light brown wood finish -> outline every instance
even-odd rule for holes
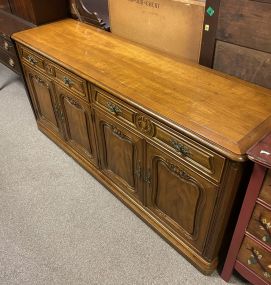
[[[235,151],[239,142],[243,149],[263,136],[266,128],[270,128],[270,108],[262,102],[271,100],[267,90],[185,63],[141,47],[86,25],[70,20],[58,22],[31,31],[14,35],[25,72],[31,96],[34,103],[38,127],[42,131],[98,179],[114,194],[205,274],[212,273],[218,262],[218,254],[236,193],[238,191],[245,166],[243,152],[239,149]],[[237,94],[246,102],[241,105],[236,99]],[[73,41],[73,49],[66,48]]]
[[[122,99],[147,109],[151,113],[170,120],[175,127],[192,135],[196,133],[198,137],[208,141],[211,145],[223,148],[237,155],[244,154],[248,147],[257,141],[270,129],[271,121],[271,98],[269,90],[260,88],[206,69],[167,57],[159,53],[128,42],[105,32],[71,20],[66,20],[47,25],[14,35],[15,40],[33,48],[41,54],[48,54],[51,59],[61,62],[63,66],[71,69],[84,78],[112,91]]]

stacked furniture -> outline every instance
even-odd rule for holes
[[[231,244],[221,276],[225,281],[229,281],[231,275],[234,268],[249,281],[253,284],[262,285],[271,285],[271,134],[248,151],[249,158],[255,163],[254,168],[239,217]]]
[[[38,128],[86,169],[202,272],[209,275],[217,266],[219,253],[236,194],[241,188],[241,181],[246,173],[247,160],[246,151],[270,131],[271,121],[271,100],[270,91],[199,66],[186,63],[132,43],[109,33],[71,19],[68,19],[14,34],[13,38],[16,42],[37,120]]]
[[[0,62],[4,64],[12,70],[20,75],[21,71],[18,60],[15,48],[11,39],[11,35],[16,32],[31,28],[35,26],[67,17],[68,13],[68,4],[66,0],[48,0],[44,1],[36,0],[0,0]]]
[[[0,34],[0,62],[8,67],[16,73],[21,74],[21,70],[16,51],[16,47],[10,37],[15,32],[27,29],[34,27],[34,25],[4,11],[0,10],[0,25],[1,29]]]

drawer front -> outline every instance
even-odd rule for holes
[[[262,206],[258,204],[256,204],[255,208],[248,226],[247,231],[261,241],[270,246],[271,246],[271,211]]]
[[[95,86],[92,86],[92,90],[91,90],[93,102],[100,107],[105,111],[110,114],[115,116],[119,119],[135,127],[135,118],[137,113],[136,110],[119,100],[112,95],[101,89]]]
[[[200,171],[206,173],[209,177],[213,178],[216,182],[220,181],[222,175],[225,162],[225,158],[195,142],[167,127],[163,126],[159,124],[155,126],[156,131],[153,138],[158,142],[166,147],[195,168]]]
[[[44,57],[43,57],[32,51],[27,48],[23,47],[21,47],[20,49],[19,47],[19,52],[23,62],[24,62],[39,69],[44,70]]]
[[[0,36],[0,47],[12,56],[16,56],[16,53],[15,48],[12,42],[9,40],[5,38]]]
[[[269,169],[266,174],[262,187],[259,197],[259,199],[263,201],[269,205],[271,208],[271,169]]]
[[[89,101],[87,89],[87,82],[83,79],[66,70],[58,65],[52,62],[44,57],[29,49],[25,47],[19,46],[19,51],[23,62],[24,62],[44,72],[49,76],[53,78],[60,84],[65,87],[74,92],[79,96],[87,101]]]
[[[185,161],[196,169],[214,180],[214,181],[219,182],[222,175],[225,162],[225,158],[217,154],[195,142],[176,132],[172,129],[143,114],[100,88],[92,86],[92,99],[95,104],[99,106],[108,113],[111,113],[119,119],[129,124],[148,137],[166,148]]]
[[[46,70],[50,75],[50,72],[54,73],[56,78],[57,82],[64,86],[70,90],[76,92],[79,96],[87,101],[89,101],[87,89],[87,84],[85,80],[77,76],[54,64],[52,64],[50,68],[47,62],[46,66]]]
[[[270,283],[271,281],[271,252],[261,247],[261,246],[251,239],[247,237],[244,238],[242,245],[240,251],[239,251],[237,259],[248,268],[257,274],[257,275],[265,280]]]
[[[0,61],[7,66],[12,70],[15,72],[20,73],[21,73],[21,71],[19,63],[16,57],[11,56],[3,50],[0,47]]]

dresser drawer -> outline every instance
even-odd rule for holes
[[[44,70],[44,59],[42,56],[38,55],[33,51],[28,49],[29,48],[21,47],[19,49],[20,56],[21,54],[22,61],[35,67],[39,69]]]
[[[16,56],[16,53],[15,48],[12,42],[6,38],[0,36],[0,47],[8,53],[13,56]]]
[[[262,187],[259,197],[259,199],[266,203],[271,207],[271,169],[269,169],[266,174]]]
[[[239,261],[243,264],[248,268],[254,272],[260,277],[267,281],[267,282],[271,282],[271,252],[266,249],[262,247],[257,243],[251,239],[247,237],[245,237],[238,255],[237,260]]]
[[[12,70],[18,73],[21,73],[21,71],[19,63],[16,57],[12,56],[11,56],[7,53],[1,48],[0,49],[0,61],[7,66]]]
[[[119,100],[109,93],[95,86],[92,86],[91,89],[92,99],[94,103],[100,107],[105,111],[117,117],[121,120],[135,127],[135,119],[137,112],[137,111],[129,106],[123,102]]]
[[[75,92],[81,97],[87,101],[89,101],[87,87],[87,82],[83,79],[79,77],[59,66],[55,64],[48,65],[48,63],[47,62],[46,67],[47,73],[54,73],[56,81],[70,90]],[[50,68],[47,67],[50,66]]]
[[[153,139],[162,144],[174,153],[191,165],[200,171],[206,173],[209,177],[213,178],[216,182],[220,181],[222,175],[225,162],[225,158],[210,150],[206,148],[192,140],[176,132],[170,128],[160,124],[155,126],[155,131]]]
[[[256,204],[254,211],[251,218],[248,226],[247,231],[258,239],[271,247],[271,211],[262,206],[258,204]]]

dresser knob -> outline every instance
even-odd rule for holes
[[[121,109],[116,105],[110,102],[108,102],[107,105],[109,111],[115,115],[118,115],[122,113]]]
[[[9,50],[10,46],[8,42],[6,41],[4,41],[4,48],[7,52]]]
[[[32,65],[36,65],[38,62],[35,58],[30,55],[27,57],[27,59]]]
[[[188,148],[184,145],[180,143],[175,140],[171,140],[171,142],[170,143],[175,150],[185,156],[190,156],[191,154]]]
[[[13,66],[14,68],[15,64],[14,60],[10,58],[9,60],[9,64],[12,68]]]
[[[73,81],[67,77],[64,77],[63,80],[64,84],[69,87],[71,87],[71,86],[73,83]]]

